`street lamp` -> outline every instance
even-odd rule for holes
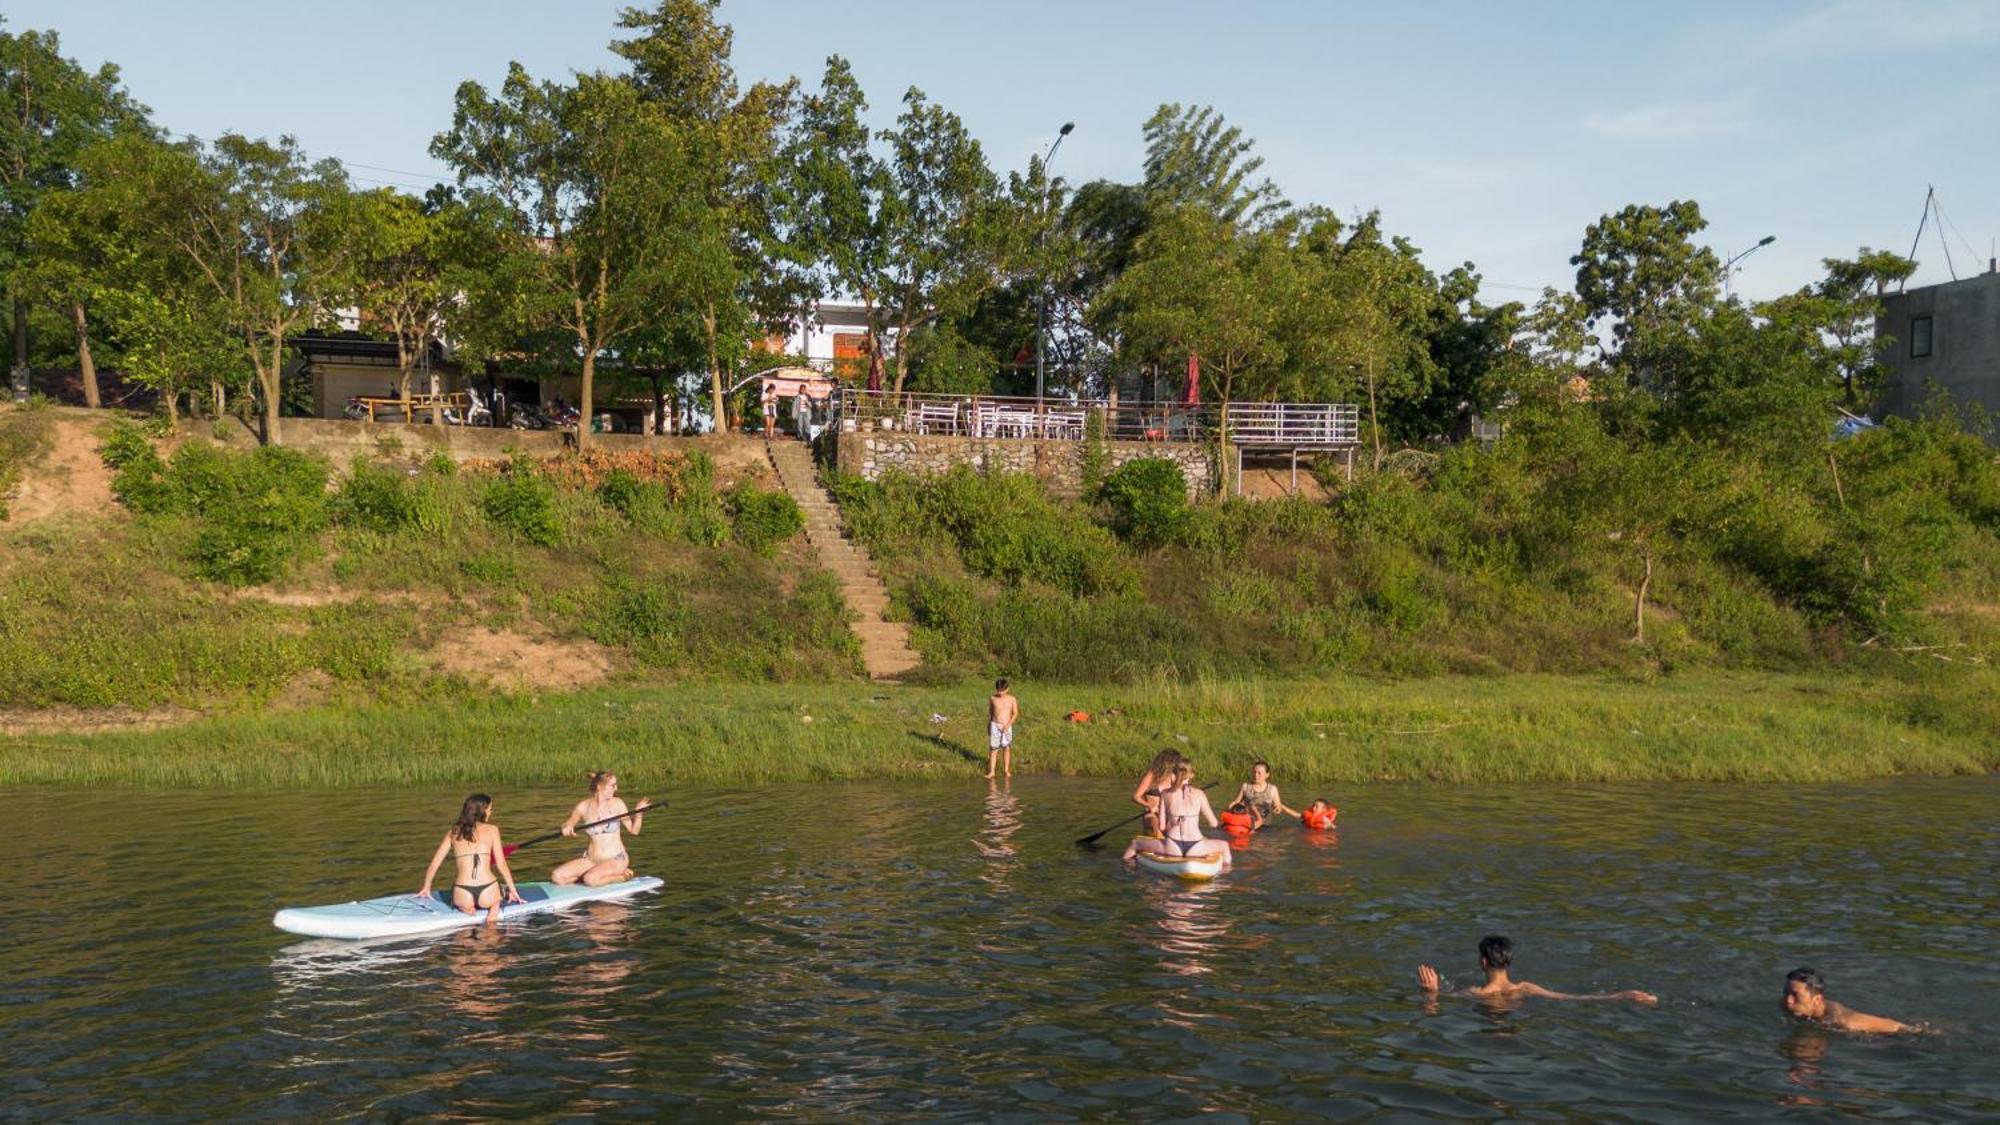
[[[1044,271],[1038,293],[1038,318],[1036,342],[1036,397],[1038,411],[1045,393],[1046,314],[1049,292],[1047,276]],[[1072,132],[1075,126],[1073,122],[1066,122],[1060,128],[1057,136],[1044,155],[1042,169],[1045,178],[1051,160],[1064,138]],[[1045,245],[1046,225],[1038,234],[1038,243]],[[1044,203],[1046,209],[1046,192]]]
[[[1725,288],[1725,301],[1730,297],[1731,284],[1730,279],[1735,265],[1752,254],[1775,241],[1776,235],[1766,235],[1751,247],[1733,256],[1726,261],[1723,270],[1723,280]]]

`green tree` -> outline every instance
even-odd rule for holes
[[[820,91],[804,99],[788,154],[794,171],[787,186],[787,211],[797,241],[820,263],[819,296],[838,291],[856,296],[866,309],[871,362],[888,362],[893,341],[893,389],[901,392],[910,372],[909,338],[941,318],[966,314],[996,282],[997,181],[962,121],[914,88],[906,92],[896,128],[878,134],[888,153],[876,155],[860,117],[868,105],[846,61],[830,57]]]
[[[434,139],[432,153],[457,168],[461,185],[507,209],[510,221],[499,250],[514,322],[524,332],[561,332],[580,365],[580,446],[588,443],[598,363],[636,335],[661,322],[702,288],[689,282],[690,261],[714,244],[711,213],[702,205],[701,182],[681,132],[663,109],[647,101],[630,81],[599,73],[578,75],[574,86],[534,80],[516,63],[496,96],[474,81],[460,85],[452,128]]]
[[[802,303],[784,265],[791,252],[780,240],[773,209],[780,129],[790,113],[797,82],[758,83],[740,92],[731,60],[733,30],[714,19],[719,0],[661,0],[651,9],[626,8],[621,14],[618,27],[640,33],[612,44],[614,52],[633,63],[633,80],[644,98],[672,118],[686,151],[689,173],[703,213],[702,240],[691,240],[683,255],[683,272],[701,335],[711,410],[719,429],[725,419],[725,370],[740,361],[760,319],[770,321]]]
[[[27,397],[29,293],[38,289],[57,300],[76,331],[87,401],[98,406],[98,390],[89,351],[87,320],[79,294],[60,287],[74,279],[64,269],[34,277],[18,272],[28,265],[28,220],[45,197],[76,187],[77,159],[83,149],[120,128],[142,127],[148,110],[132,100],[120,84],[118,68],[108,63],[93,73],[61,55],[58,35],[52,31],[7,32],[0,16],[0,275],[6,275],[12,300],[13,392],[17,399]]]
[[[1673,371],[1660,355],[1674,349],[1718,301],[1722,264],[1712,250],[1696,245],[1691,239],[1708,225],[1694,201],[1673,201],[1664,208],[1633,204],[1590,225],[1571,264],[1577,267],[1576,291],[1587,309],[1590,327],[1609,320],[1620,363],[1636,380],[1662,395],[1673,392]]]

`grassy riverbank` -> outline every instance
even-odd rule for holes
[[[1161,745],[1183,745],[1209,777],[1240,772],[1256,756],[1270,759],[1295,792],[1357,782],[1826,781],[1909,774],[1966,774],[2000,769],[2000,676],[1986,669],[1941,667],[1918,678],[1701,673],[1647,682],[1579,676],[1448,677],[1390,682],[1357,678],[1280,681],[1165,680],[1136,686],[1026,685],[1016,771],[1125,778]],[[883,689],[850,683],[606,689],[562,696],[490,696],[415,705],[369,705],[240,714],[145,731],[0,739],[0,784],[97,784],[159,786],[351,786],[458,783],[490,787],[573,782],[587,769],[610,765],[626,773],[632,790],[659,791],[678,783],[910,777],[971,779],[984,770],[982,684]],[[1064,720],[1071,708],[1093,713],[1087,725]]]

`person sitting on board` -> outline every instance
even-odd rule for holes
[[[1129,864],[1134,861],[1135,856],[1141,853],[1161,855],[1171,855],[1173,850],[1167,845],[1161,832],[1159,816],[1155,813],[1149,810],[1144,816],[1142,833],[1134,837],[1121,859]]]
[[[650,802],[641,799],[638,811],[630,811],[623,800],[617,797],[618,777],[609,770],[590,774],[590,796],[579,802],[560,829],[563,836],[574,836],[579,824],[595,825],[584,829],[588,842],[584,855],[555,867],[550,880],[560,886],[581,882],[586,886],[597,887],[631,878],[633,874],[627,853],[619,834],[622,827],[636,836],[641,832],[644,812]]]
[[[1260,824],[1268,821],[1280,813],[1296,817],[1303,814],[1284,805],[1278,787],[1269,781],[1271,771],[1267,762],[1260,760],[1253,764],[1250,781],[1242,783],[1231,804],[1242,803],[1248,804],[1256,813]]]
[[[1218,817],[1221,827],[1229,834],[1234,842],[1240,843],[1248,838],[1251,833],[1262,827],[1264,820],[1253,807],[1242,800],[1238,800],[1226,808]]]
[[[469,914],[487,908],[489,923],[499,919],[502,902],[517,903],[522,901],[507,863],[499,829],[489,822],[493,802],[487,794],[474,794],[465,799],[457,820],[442,839],[427,868],[417,898],[430,899],[435,876],[448,854],[456,861],[456,872],[450,900],[455,908]],[[493,878],[496,873],[505,884],[504,899],[498,882]]]
[[[1157,807],[1159,790],[1166,785],[1173,767],[1185,761],[1184,755],[1178,749],[1168,748],[1160,751],[1153,759],[1142,776],[1133,794],[1132,800],[1143,808],[1151,809]]]
[[[1299,814],[1303,827],[1320,830],[1334,828],[1338,810],[1323,798],[1313,800],[1306,811]]]
[[[1504,936],[1490,934],[1479,943],[1478,950],[1480,967],[1485,976],[1483,984],[1457,990],[1455,994],[1483,999],[1506,1001],[1534,997],[1559,1000],[1610,1000],[1629,1001],[1647,1005],[1657,1004],[1657,996],[1638,990],[1588,994],[1571,994],[1558,992],[1527,981],[1515,981],[1510,975],[1512,942]],[[1418,980],[1424,991],[1434,997],[1441,990],[1438,971],[1427,963],[1418,966]]]
[[[1823,978],[1817,971],[1809,968],[1799,968],[1788,973],[1781,1003],[1786,1014],[1796,1019],[1813,1023],[1832,1030],[1876,1034],[1919,1033],[1922,1028],[1889,1018],[1861,1012],[1834,1001],[1825,995]]]
[[[1191,783],[1195,772],[1192,762],[1184,760],[1172,767],[1168,776],[1169,782],[1159,793],[1159,814],[1166,843],[1174,850],[1166,854],[1199,858],[1220,858],[1225,869],[1232,864],[1232,852],[1227,841],[1208,838],[1203,835],[1202,826],[1215,827],[1220,825],[1205,792]]]

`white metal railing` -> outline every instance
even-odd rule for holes
[[[833,395],[832,425],[841,430],[883,430],[935,436],[1001,439],[1081,441],[1090,430],[1093,417],[1102,436],[1113,441],[1198,442],[1213,440],[1221,430],[1224,413],[1220,405],[1120,400],[947,395],[874,391],[842,386]],[[1358,444],[1358,414],[1356,406],[1339,404],[1230,403],[1227,411],[1230,440],[1255,446],[1295,446],[1299,448],[1335,448]]]
[[[1227,427],[1230,439],[1240,445],[1282,448],[1336,448],[1357,445],[1359,441],[1358,406],[1345,404],[1231,403],[1227,417]]]

